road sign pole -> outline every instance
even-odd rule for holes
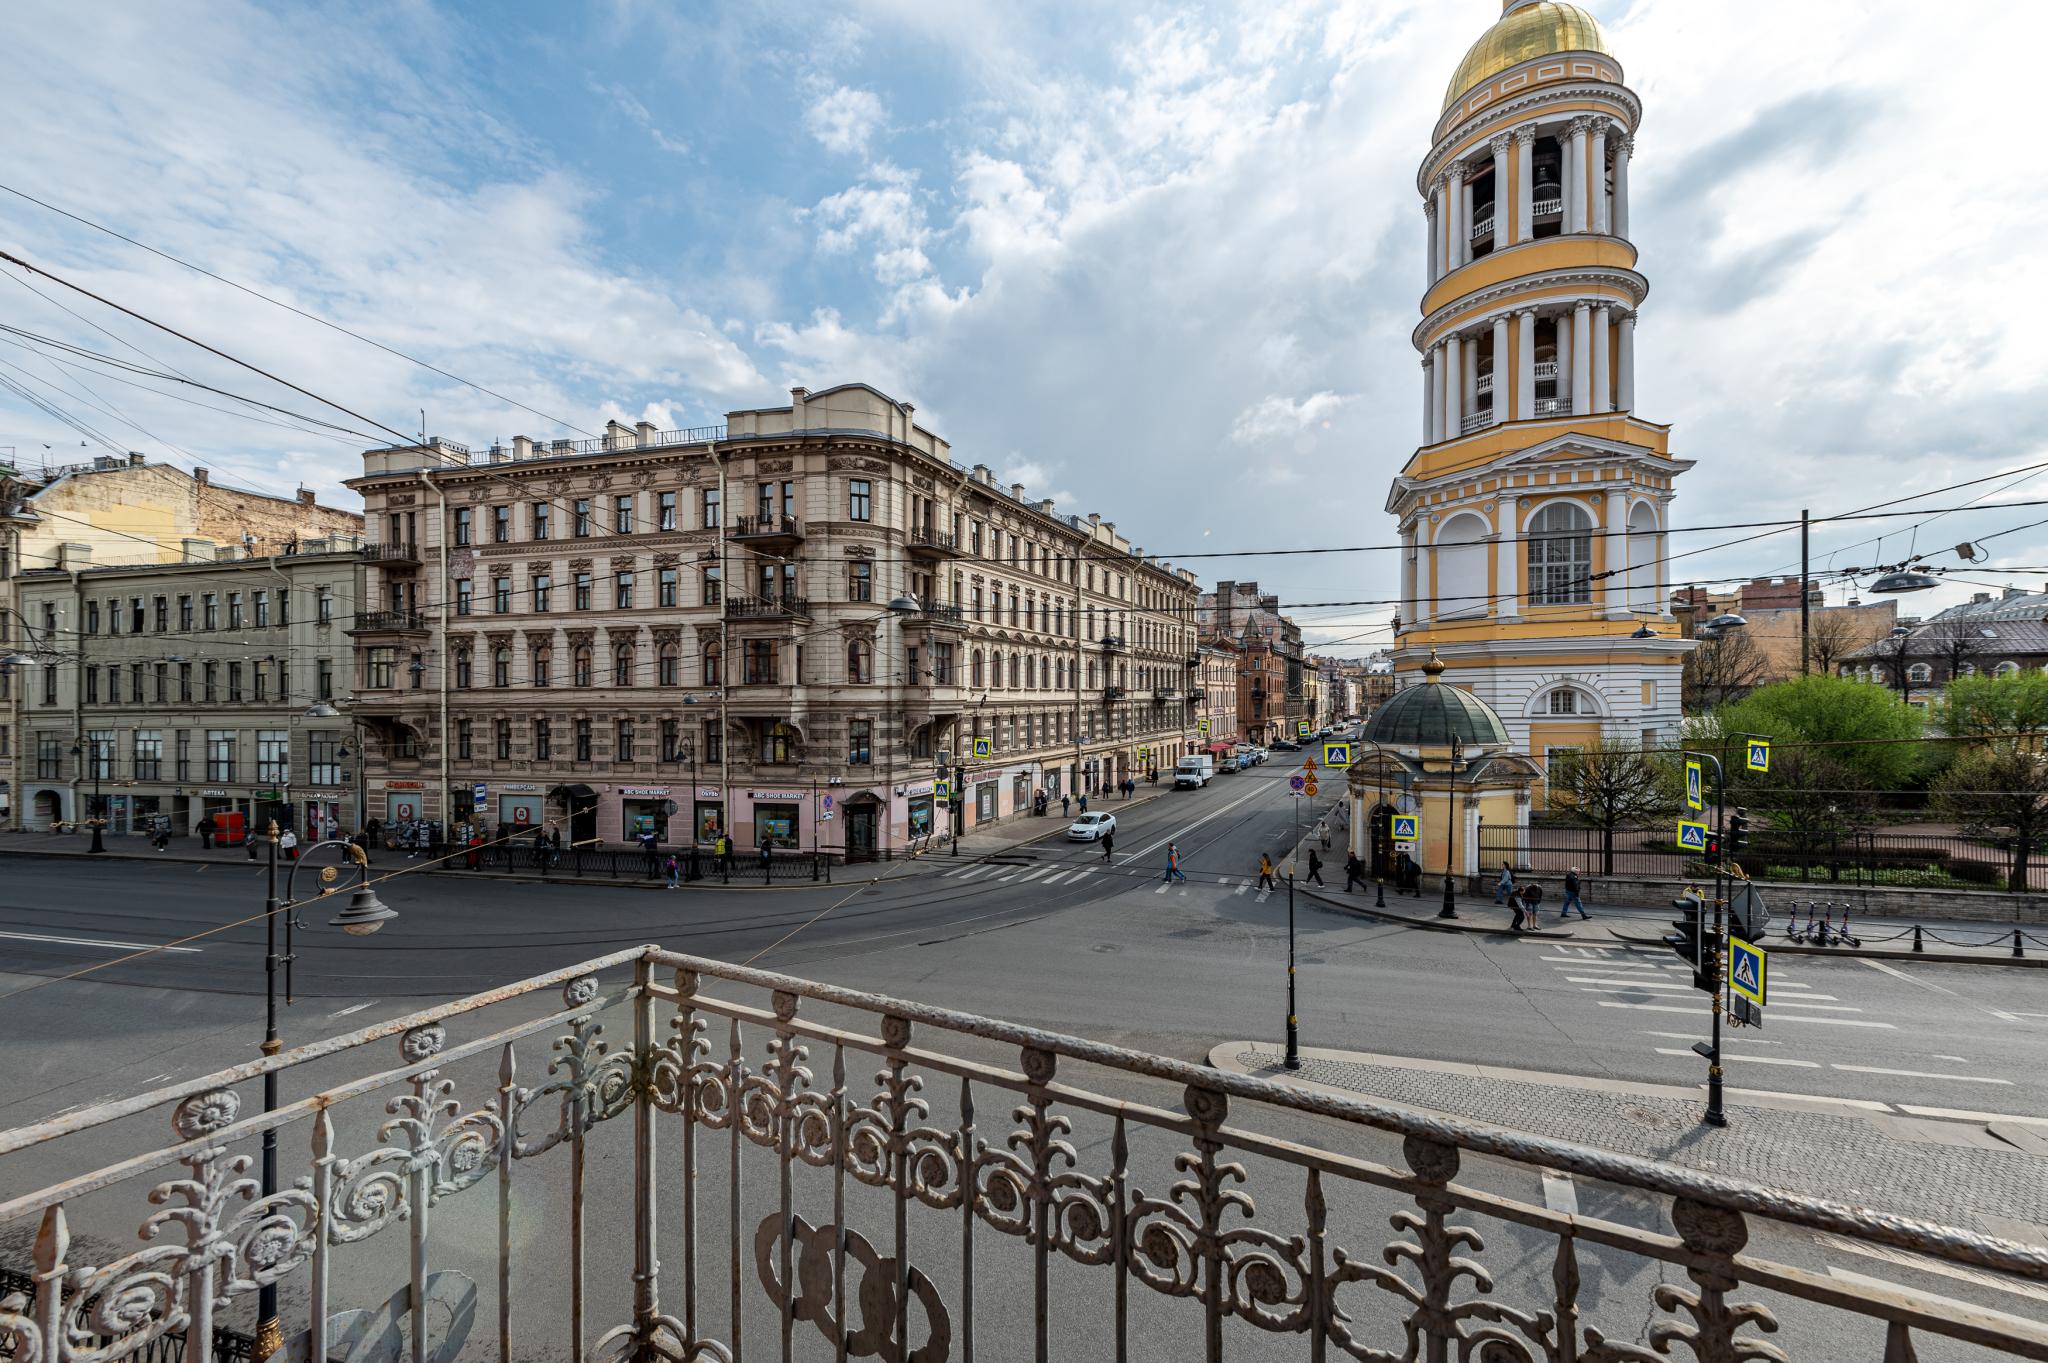
[[[1284,1063],[1286,1068],[1297,1071],[1300,1067],[1298,1036],[1298,1018],[1296,1008],[1296,949],[1294,895],[1295,873],[1290,869],[1288,876],[1288,941],[1286,1046]]]
[[[1711,997],[1711,1027],[1707,1106],[1703,1119],[1705,1124],[1718,1128],[1728,1126],[1724,1103],[1724,1078],[1722,1060],[1723,985],[1721,963],[1725,958],[1724,926],[1725,876],[1725,768],[1718,756],[1701,754],[1713,761],[1716,771],[1717,796],[1714,851],[1715,891],[1710,939],[1702,940],[1700,968],[1716,981]]]

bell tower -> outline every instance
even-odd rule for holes
[[[1501,716],[1514,746],[1535,759],[1594,740],[1654,746],[1677,736],[1684,640],[1668,610],[1667,535],[1676,478],[1692,465],[1670,454],[1669,429],[1636,413],[1635,328],[1649,289],[1629,229],[1629,166],[1643,110],[1591,14],[1556,0],[1508,0],[1500,17],[1457,66],[1416,181],[1427,226],[1424,292],[1413,342],[1421,358],[1421,441],[1390,488],[1387,509],[1398,521],[1403,547],[1400,620],[1394,662],[1403,685],[1416,683],[1433,649],[1445,663],[1444,682],[1469,689]]]

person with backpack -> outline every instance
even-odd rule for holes
[[[1308,852],[1308,872],[1303,884],[1312,882],[1318,885],[1325,885],[1321,875],[1321,862],[1317,849],[1311,848]]]
[[[1168,842],[1165,882],[1186,882],[1186,877],[1181,868],[1181,855],[1177,843]]]
[[[675,854],[671,851],[666,858],[664,865],[667,878],[667,888],[676,889],[680,887],[681,881],[681,863]]]

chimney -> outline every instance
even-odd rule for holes
[[[655,444],[659,433],[655,424],[647,421],[637,422],[635,428],[641,447],[650,447]]]
[[[627,427],[615,420],[608,420],[605,429],[605,448],[614,450],[633,447],[629,437],[631,433]]]
[[[512,445],[512,457],[515,461],[533,459],[535,446],[532,439],[523,435],[513,436]]]
[[[312,508],[316,505],[315,495],[312,490],[301,487],[297,491],[297,501],[299,506],[306,508]]]
[[[1025,485],[1020,482],[1011,484],[1011,491],[1014,498],[1020,502],[1024,500]]]
[[[1054,508],[1054,503],[1052,499],[1048,498],[1039,500],[1038,507],[1041,513],[1048,515],[1053,514]]]
[[[213,561],[216,557],[214,541],[203,538],[184,538],[182,542],[182,557],[184,562],[192,563]]]
[[[193,479],[198,487],[204,488],[209,485],[209,470],[204,467],[195,467],[192,472]]]
[[[2028,595],[2025,589],[2018,587],[2008,587],[2004,588],[2001,599],[2007,600]]]
[[[128,467],[143,467],[146,463],[146,456],[140,452],[130,450],[127,455]]]
[[[68,570],[75,570],[90,567],[92,563],[93,552],[90,544],[70,542],[59,545],[59,567]]]
[[[972,480],[983,485],[988,485],[992,483],[992,473],[989,467],[983,464],[977,464],[972,467]]]
[[[1987,603],[1992,599],[1989,592],[1975,592],[1972,597],[1972,604],[1980,604]]]
[[[806,387],[796,386],[790,389],[791,399],[791,426],[793,430],[804,430],[809,428],[807,407],[808,391]]]
[[[1101,518],[1099,513],[1089,512],[1087,518],[1092,528],[1101,525]]]

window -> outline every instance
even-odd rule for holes
[[[2020,669],[2016,662],[2009,660],[1999,662],[1994,669],[1994,675],[2000,677],[2015,675]]]
[[[473,583],[471,579],[464,578],[456,580],[456,615],[467,616],[472,613]]]
[[[541,573],[533,576],[530,583],[530,603],[532,611],[536,613],[547,613],[551,608],[551,574]]]
[[[55,737],[39,737],[37,741],[37,776],[43,779],[62,779],[62,739]]]
[[[615,607],[622,610],[633,608],[634,603],[634,573],[630,571],[621,571],[615,574]]]
[[[390,646],[372,647],[367,654],[365,684],[368,689],[389,689],[395,685],[396,648]]]
[[[629,719],[621,719],[616,722],[614,761],[615,765],[627,765],[633,763],[635,756],[635,730],[633,721]]]
[[[701,499],[702,521],[703,528],[710,529],[720,528],[721,522],[720,491],[714,487],[703,490]]]
[[[458,508],[455,512],[453,543],[458,546],[466,546],[472,544],[472,508]]]
[[[592,762],[592,721],[586,718],[580,718],[574,721],[574,760],[581,762]]]
[[[613,686],[621,688],[633,686],[634,660],[634,649],[629,645],[621,645],[615,651],[613,676]]]
[[[143,687],[143,664],[135,663],[129,665],[130,701],[134,704],[140,704],[144,702]]]
[[[614,497],[614,526],[616,534],[625,535],[633,534],[634,510],[634,499],[631,493]]]
[[[260,703],[267,700],[267,675],[261,661],[252,665],[253,695],[254,701]]]
[[[466,718],[456,720],[456,756],[460,759],[470,759],[472,755],[472,721]]]
[[[972,655],[970,673],[970,686],[975,689],[980,689],[984,687],[984,654],[977,649]]]
[[[494,752],[498,760],[509,760],[512,755],[512,723],[506,719],[500,719],[495,722]]]
[[[512,580],[508,577],[493,578],[493,609],[496,614],[510,613],[512,606]]]
[[[588,572],[577,572],[574,577],[573,586],[573,609],[580,611],[590,610],[592,606],[592,575]]]
[[[499,688],[509,687],[511,683],[510,673],[512,654],[510,647],[501,646],[493,650],[492,675],[492,686]]]
[[[542,689],[551,686],[551,646],[544,644],[533,646],[531,657],[531,684]]]
[[[269,598],[267,590],[258,590],[252,593],[253,625],[257,628],[266,628],[270,625]]]
[[[165,596],[156,596],[154,600],[154,630],[158,633],[167,632],[169,619],[169,599]]]
[[[332,660],[324,657],[316,660],[316,700],[332,700],[334,693]]]
[[[542,500],[531,505],[531,538],[536,541],[544,541],[550,538],[551,503]]]
[[[849,765],[870,765],[872,760],[871,753],[871,721],[858,719],[848,721],[848,750],[847,761]]]
[[[289,781],[290,752],[288,731],[265,730],[257,732],[257,779],[262,782],[281,785]]]
[[[316,618],[318,624],[331,624],[333,619],[333,596],[330,588],[323,586],[316,589]]]
[[[723,736],[720,722],[715,719],[706,719],[703,723],[701,749],[703,764],[715,766],[723,763]]]
[[[594,683],[591,649],[586,645],[579,645],[573,650],[572,663],[573,684],[578,687],[591,687]]]
[[[871,602],[873,598],[873,583],[872,564],[866,561],[856,560],[848,563],[848,600],[854,602]]]
[[[591,503],[589,498],[580,498],[573,501],[574,527],[574,537],[588,537],[591,532]]]
[[[664,686],[674,686],[679,684],[679,660],[676,646],[671,643],[663,643],[658,650],[658,684]]]
[[[677,518],[677,494],[672,491],[664,491],[657,494],[658,528],[663,531],[673,531],[678,529]]]
[[[777,641],[770,639],[751,639],[743,641],[743,684],[775,684],[779,679]]]
[[[453,684],[458,689],[467,689],[471,687],[473,679],[472,670],[472,654],[468,648],[457,649],[454,655],[454,671]]]
[[[931,679],[935,685],[953,685],[954,669],[954,644],[938,642],[931,645],[932,658]]]
[[[155,703],[162,704],[167,703],[168,663],[158,662],[153,665],[153,698]]]
[[[178,599],[178,629],[182,632],[190,632],[194,627],[194,605],[193,598],[189,595],[181,595]]]
[[[679,605],[679,571],[674,568],[660,568],[658,572],[658,606],[671,609]]]
[[[229,662],[227,670],[228,679],[227,698],[230,703],[238,702],[243,699],[242,666],[241,662]]]
[[[680,745],[680,722],[672,718],[667,718],[660,722],[658,745],[656,756],[660,762],[679,762],[686,759]]]
[[[337,733],[316,731],[308,733],[310,784],[316,787],[338,787],[342,781],[340,751],[340,737]]]
[[[722,589],[721,570],[716,564],[703,569],[703,602],[707,605],[719,605],[722,600]]]
[[[871,484],[869,480],[854,479],[849,481],[849,519],[860,522],[871,521]]]
[[[213,592],[207,592],[202,596],[203,628],[209,631],[218,629],[219,625],[218,594]]]
[[[713,639],[703,650],[701,665],[701,683],[707,687],[715,688],[723,685],[722,654],[719,642]]]
[[[206,734],[206,753],[207,781],[230,782],[235,780],[236,750],[236,733],[231,730],[208,730]]]
[[[1534,605],[1565,605],[1589,603],[1591,599],[1591,548],[1590,519],[1584,511],[1572,503],[1557,501],[1546,506],[1528,523],[1530,598]]]
[[[847,682],[857,684],[864,684],[873,680],[870,647],[865,641],[854,640],[848,642],[846,655],[847,663]]]
[[[1909,682],[1921,684],[1932,683],[1932,669],[1930,665],[1925,663],[1916,663],[1910,665],[1908,669]]]
[[[497,543],[509,543],[511,539],[511,509],[509,505],[500,505],[492,507],[492,542]]]
[[[86,623],[85,634],[95,635],[100,632],[100,604],[97,600],[86,602]]]
[[[1570,688],[1560,688],[1551,692],[1548,697],[1548,712],[1552,715],[1574,715],[1579,713],[1578,693]]]
[[[765,724],[761,731],[758,758],[760,762],[768,764],[787,764],[795,760],[793,756],[792,731],[784,721],[775,721]]]
[[[287,626],[291,623],[290,610],[290,593],[288,588],[279,588],[277,599],[277,625],[282,626]]]
[[[551,721],[546,718],[536,718],[533,722],[533,734],[534,760],[539,761],[550,760],[552,756]]]

